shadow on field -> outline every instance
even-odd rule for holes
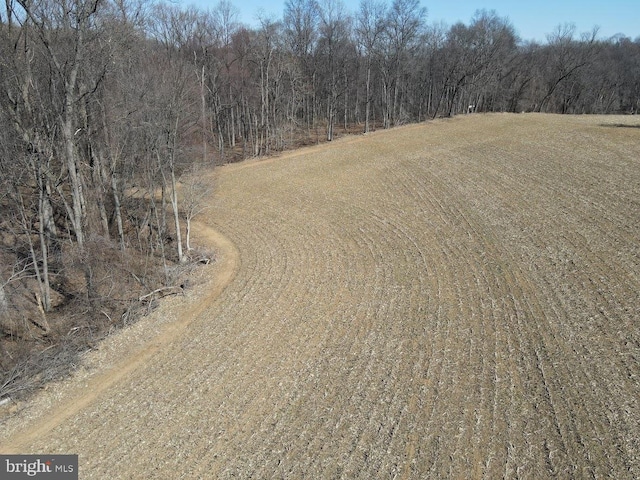
[[[603,127],[616,128],[635,128],[640,129],[640,124],[624,124],[618,123],[616,124],[601,124],[599,125]]]

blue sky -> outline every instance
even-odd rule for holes
[[[459,0],[437,1],[422,0],[422,5],[428,9],[428,23],[443,22],[449,25],[461,21],[468,24],[477,9],[495,10],[500,16],[509,18],[521,38],[527,40],[545,41],[547,34],[552,32],[558,24],[574,23],[578,33],[591,31],[594,26],[600,26],[599,38],[608,38],[618,33],[622,33],[633,39],[640,37],[640,0],[475,0]],[[276,19],[282,18],[285,0],[229,0],[239,11],[241,21],[252,26],[256,25],[256,17],[260,11]],[[203,9],[215,6],[219,0],[176,0],[185,5],[193,4]],[[356,10],[360,0],[345,1],[343,2],[349,9]],[[387,0],[388,5],[393,0]]]

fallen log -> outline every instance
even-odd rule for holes
[[[163,294],[158,296],[161,298],[165,296],[178,294],[180,293],[184,293],[183,285],[177,285],[179,286],[174,286],[162,287],[155,290],[139,297],[139,301],[142,301],[157,294]],[[168,291],[172,292],[166,293],[162,293]]]

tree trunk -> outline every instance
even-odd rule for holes
[[[48,252],[48,248],[45,229],[45,203],[44,189],[40,187],[39,198],[39,236],[42,261],[42,276],[39,280],[41,291],[43,308],[45,312],[49,312],[51,309],[50,284],[49,277]],[[32,255],[36,255],[33,252],[33,247],[31,245]],[[36,265],[36,271],[38,271],[37,264]]]
[[[170,167],[171,181],[171,201],[174,218],[175,227],[176,233],[177,251],[178,257],[180,263],[184,263],[186,260],[183,251],[181,229],[180,225],[179,208],[178,201],[176,180],[173,162]]]
[[[203,64],[201,72],[200,86],[201,104],[202,126],[203,157],[203,163],[207,163],[208,158],[207,145],[208,140],[207,137],[207,127],[206,104],[206,95],[205,72],[205,67]]]
[[[186,221],[186,231],[185,240],[187,252],[192,250],[190,243],[191,223],[191,216],[187,214]]]
[[[45,313],[51,310],[50,293],[50,288],[48,268],[48,253],[45,234],[44,233],[44,224],[42,216],[42,190],[39,195],[38,211],[39,227],[39,238],[42,251],[41,251],[43,270],[41,273],[38,257],[36,253],[32,238],[32,226],[27,218],[27,212],[21,192],[17,192],[17,197],[19,200],[21,221],[23,229],[29,245],[29,251],[33,265],[35,275],[40,293],[36,295],[39,306],[43,311],[44,320],[46,321]]]
[[[70,220],[78,245],[82,248],[84,244],[83,216],[84,217],[82,194],[82,189],[78,172],[74,141],[74,135],[72,131],[71,119],[69,118],[63,122],[62,131],[65,148],[66,166],[70,181],[70,188],[72,199]]]
[[[369,120],[370,122],[371,99],[371,91],[370,87],[371,79],[371,62],[368,58],[367,64],[366,87],[366,96],[365,119],[365,129],[364,133],[368,133],[370,131]]]
[[[109,222],[105,204],[105,191],[107,187],[106,174],[104,170],[104,160],[101,152],[99,152],[94,156],[93,177],[93,186],[96,192],[96,199],[98,208],[104,237],[109,240],[110,239]]]
[[[116,161],[112,160],[111,175],[111,184],[112,194],[114,202],[114,212],[118,234],[120,249],[121,251],[125,251],[125,241],[121,209],[120,196],[118,191],[117,178],[115,170],[115,162]]]

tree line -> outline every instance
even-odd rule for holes
[[[560,25],[543,44],[520,40],[510,22],[495,12],[478,11],[468,24],[429,24],[426,10],[415,0],[362,0],[356,12],[350,12],[340,0],[287,0],[281,19],[262,18],[254,28],[240,24],[235,6],[224,0],[208,11],[143,0],[6,0],[0,19],[0,261],[0,327],[5,338],[24,334],[23,324],[34,324],[46,333],[52,328],[47,320],[54,309],[80,301],[86,311],[111,322],[114,310],[106,310],[105,301],[118,297],[124,283],[142,294],[172,283],[171,269],[192,257],[188,227],[209,187],[199,177],[199,168],[252,156],[260,156],[306,143],[332,140],[337,134],[367,131],[471,112],[635,113],[640,105],[640,41],[621,36],[601,41],[596,30],[579,36],[572,25]],[[152,282],[158,265],[163,273]]]

